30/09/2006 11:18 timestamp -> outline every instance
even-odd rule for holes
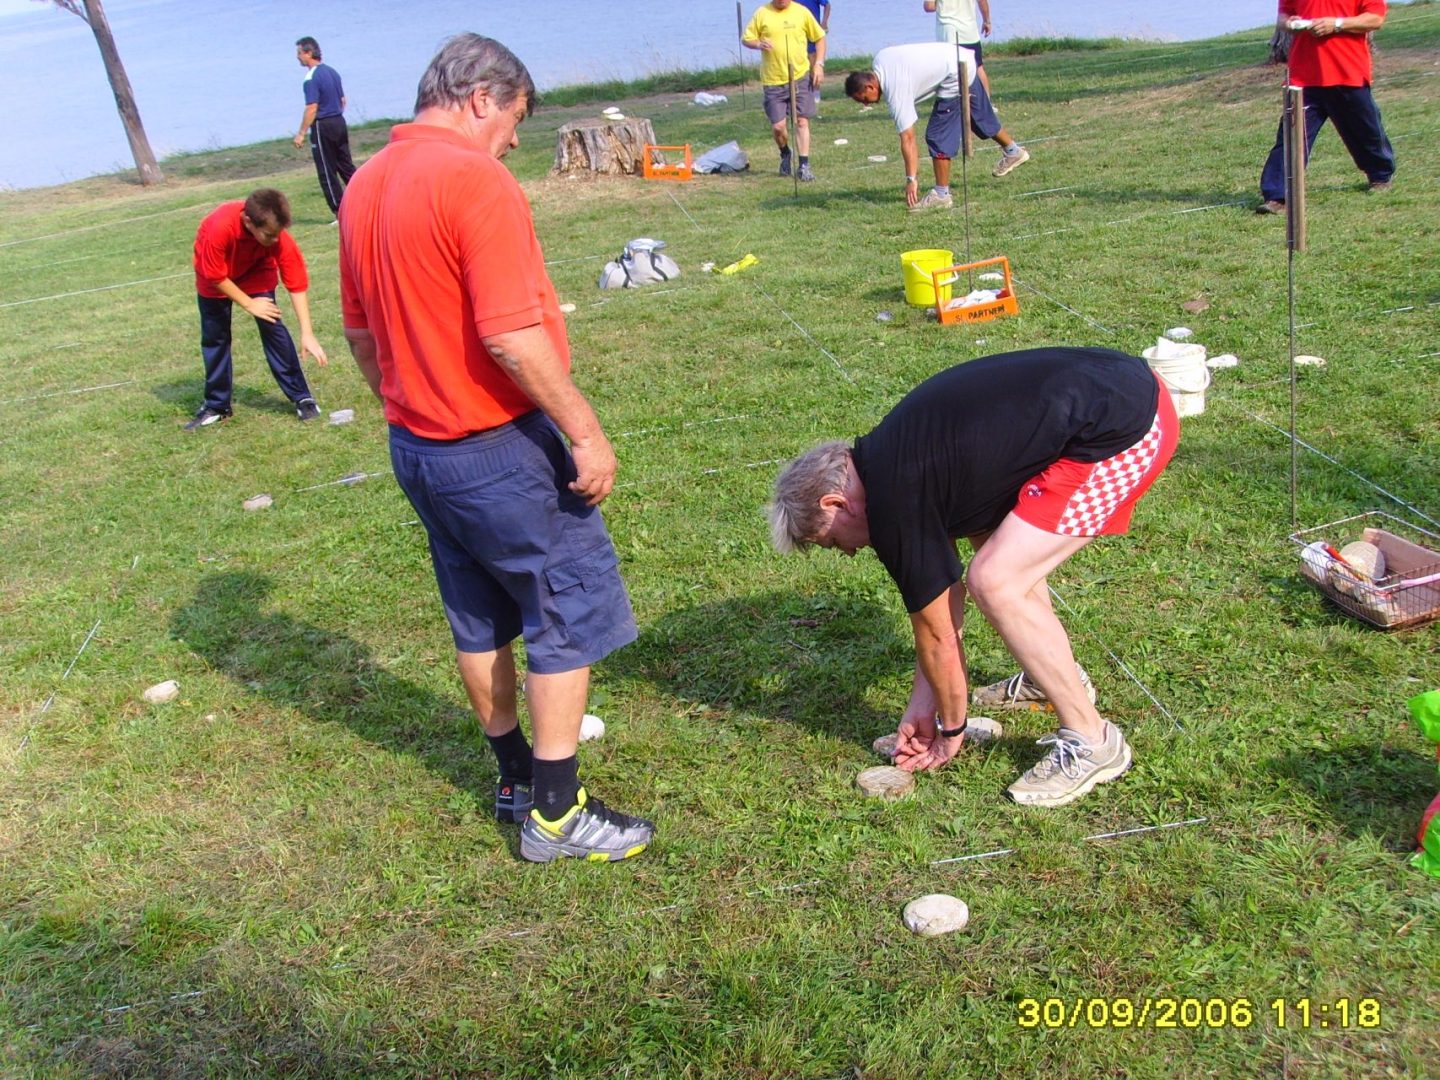
[[[1294,998],[1276,997],[1272,999],[1169,997],[1080,996],[1072,999],[1053,997],[1043,999],[1027,998],[1017,1003],[1017,1022],[1021,1028],[1139,1028],[1233,1028],[1243,1030],[1270,1020],[1278,1029],[1377,1029],[1383,1023],[1382,1002],[1372,997],[1325,1000],[1305,996]]]

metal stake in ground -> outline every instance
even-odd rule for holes
[[[745,105],[746,83],[746,66],[744,58],[743,33],[743,21],[741,0],[736,0],[737,48],[737,57],[740,67],[740,73],[741,77],[740,86],[742,98],[742,109]]]
[[[965,264],[972,262],[971,246],[970,209],[968,194],[968,160],[973,151],[971,135],[971,109],[966,68],[961,55],[962,46],[956,42],[957,74],[961,114],[961,136],[960,149],[962,180],[962,198],[964,209],[965,237]],[[974,292],[974,270],[968,270],[970,292]]]
[[[1298,528],[1298,385],[1296,364],[1295,285],[1294,263],[1296,254],[1306,250],[1305,211],[1306,124],[1302,88],[1286,85],[1282,121],[1286,187],[1287,293],[1290,393],[1290,435],[1291,451],[1290,492],[1291,528]]]
[[[788,138],[793,148],[792,153],[795,158],[795,167],[792,173],[794,190],[794,197],[798,198],[799,188],[799,151],[797,134],[798,124],[796,109],[795,69],[791,60],[789,35],[786,39],[786,59],[789,82]]]

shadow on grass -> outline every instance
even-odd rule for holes
[[[419,757],[426,767],[474,796],[485,818],[497,774],[472,711],[460,701],[439,697],[424,688],[390,674],[372,659],[368,648],[349,637],[264,608],[273,584],[268,576],[246,572],[214,574],[202,579],[194,599],[174,615],[171,632],[215,669],[248,686],[261,698],[296,709],[318,723],[343,725],[371,743],[395,753]],[[496,826],[496,831],[518,854],[518,837]]]
[[[914,653],[910,640],[897,634],[895,616],[867,599],[833,594],[807,595],[796,592],[771,592],[687,608],[667,614],[645,629],[636,643],[604,661],[607,677],[642,679],[674,697],[714,709],[736,710],[793,722],[814,731],[867,744],[877,736],[894,729],[904,699],[893,709],[878,709],[866,700],[868,689],[876,682],[901,678],[907,694]]]
[[[189,417],[204,403],[204,374],[203,367],[197,355],[195,377],[191,379],[177,379],[152,385],[150,391],[159,401],[181,408]],[[233,407],[283,414],[293,415],[295,405],[273,388],[269,390],[237,383],[232,390]],[[269,379],[269,372],[262,358],[257,358],[260,376]]]
[[[1265,769],[1277,778],[1298,789],[1308,791],[1331,819],[1351,837],[1376,837],[1390,850],[1407,851],[1414,848],[1414,833],[1425,808],[1435,795],[1435,761],[1423,755],[1383,745],[1370,744],[1323,748],[1299,748],[1265,762]]]

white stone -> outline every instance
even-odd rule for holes
[[[1178,326],[1165,331],[1164,336],[1172,341],[1183,341],[1187,340],[1193,336],[1193,332],[1189,327]]]
[[[836,138],[834,141],[834,145],[839,146],[844,146],[849,144],[849,140],[845,138]]]
[[[605,724],[600,718],[592,714],[583,714],[581,722],[579,740],[583,742],[590,741],[601,738],[605,731]]]
[[[1003,725],[999,722],[991,718],[979,716],[972,716],[967,718],[966,742],[983,743],[1002,737],[1004,732]]]
[[[1324,359],[1318,356],[1310,355],[1298,355],[1294,357],[1294,363],[1298,366],[1308,366],[1323,367],[1327,363]]]
[[[885,163],[888,159],[886,155],[869,155],[867,160],[876,163]]]
[[[897,800],[906,796],[914,789],[914,778],[912,774],[891,766],[877,766],[863,770],[857,775],[856,784],[867,797],[877,797],[889,800]]]
[[[176,699],[179,695],[179,683],[174,680],[167,680],[149,687],[143,693],[143,697],[147,702],[155,704],[170,702]]]
[[[271,495],[262,493],[243,501],[243,508],[247,511],[252,511],[269,508],[273,503],[273,499]]]
[[[564,314],[568,314],[573,313],[576,309],[576,305],[572,303],[567,303],[559,305],[559,310]]]
[[[889,322],[893,320],[893,315],[889,310],[878,312],[875,317],[875,321],[880,322]]]
[[[355,414],[353,409],[341,409],[330,412],[328,420],[329,424],[334,425],[338,425],[353,422]]]
[[[1206,362],[1206,366],[1211,369],[1224,369],[1236,367],[1239,363],[1238,357],[1233,354],[1226,353],[1209,358]]]
[[[904,908],[903,917],[906,927],[918,936],[933,937],[963,930],[968,925],[969,913],[968,906],[962,901],[947,894],[928,894],[912,901]]]

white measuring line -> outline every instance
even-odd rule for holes
[[[592,261],[608,257],[604,255],[593,255],[589,256],[557,260],[551,260],[544,262],[544,266],[555,266],[587,261]]]
[[[845,380],[853,384],[854,380],[835,356],[823,346],[800,324],[786,311],[779,304],[761,285],[752,280],[750,284],[768,300],[805,338],[809,342],[830,360]]]
[[[1082,842],[1121,838],[1197,825],[1208,822],[1208,817],[1199,817],[1159,825],[1139,827],[1109,832],[1093,834],[1081,838]],[[928,865],[932,867],[982,859],[1000,857],[1016,853],[1020,849],[1014,848],[1002,848],[980,853],[931,861]]]
[[[392,475],[392,470],[384,470],[371,473],[361,472],[348,475],[337,480],[294,489],[295,493],[307,492],[338,485],[348,486],[357,484],[369,479],[388,476]]]
[[[676,431],[692,427],[716,425],[771,414],[745,413],[698,421],[683,422],[677,425],[647,428],[621,432],[615,435],[615,439],[648,434]]]
[[[193,270],[180,273],[166,275],[94,288],[11,302],[0,304],[0,309],[8,308],[113,290],[151,283],[189,277],[193,277]]]
[[[26,397],[12,399],[0,400],[0,406],[34,401],[61,396],[75,395],[124,386],[132,384],[137,380],[131,379],[119,382],[69,390],[52,392]]]
[[[697,231],[704,231],[700,226],[680,202],[672,190],[667,187],[666,193]]]
[[[1085,634],[1100,645],[1116,666],[1132,681],[1172,724],[1179,732],[1190,734],[1129,667],[1119,657],[1099,635],[1088,629],[1081,628]],[[1070,614],[1078,619],[1079,615],[1058,590],[1048,585],[1049,592],[1065,609]]]
[[[1005,238],[1009,242],[1061,234],[1073,231],[1084,231],[1133,222],[1157,216],[1174,216],[1190,214],[1228,207],[1246,205],[1246,200],[1237,200],[1227,202],[1177,210],[1149,212],[1130,217],[1103,222],[1096,225],[1072,226],[1032,233],[1011,235]]]
[[[788,461],[790,458],[778,458],[735,465],[718,466],[702,469],[697,472],[684,471],[640,478],[636,480],[614,485],[614,490],[637,487],[645,485],[682,479],[689,479],[699,476],[709,476],[738,469],[753,469]]]
[[[1114,331],[1104,326],[1095,320],[1055,298],[1043,292],[1034,286],[1014,276],[1015,283],[1028,289],[1083,320],[1092,326],[1108,334],[1113,334]]]
[[[1293,439],[1296,445],[1317,455],[1391,500],[1422,518],[1433,526],[1440,527],[1440,522],[1429,516],[1411,503],[1370,480],[1341,462],[1301,439],[1291,436],[1291,432],[1238,405],[1234,406],[1259,423],[1280,433],[1288,440]]]
[[[1055,187],[1057,188],[1043,189],[1021,193],[1016,197],[1026,197],[1070,191],[1076,190],[1074,187]]]
[[[183,212],[205,208],[208,204],[197,204],[130,218],[81,227],[45,235],[9,241],[0,243],[0,249],[18,245],[52,239],[114,226],[132,223]]]
[[[113,1014],[122,1013],[145,1007],[190,999],[214,992],[213,988],[174,994],[166,997],[153,999],[126,1005],[103,1008],[96,1010],[100,1015],[107,1016]],[[78,1015],[60,1018],[61,1022],[69,1023],[84,1019]],[[30,1031],[41,1030],[44,1024],[31,1024],[24,1029]]]

